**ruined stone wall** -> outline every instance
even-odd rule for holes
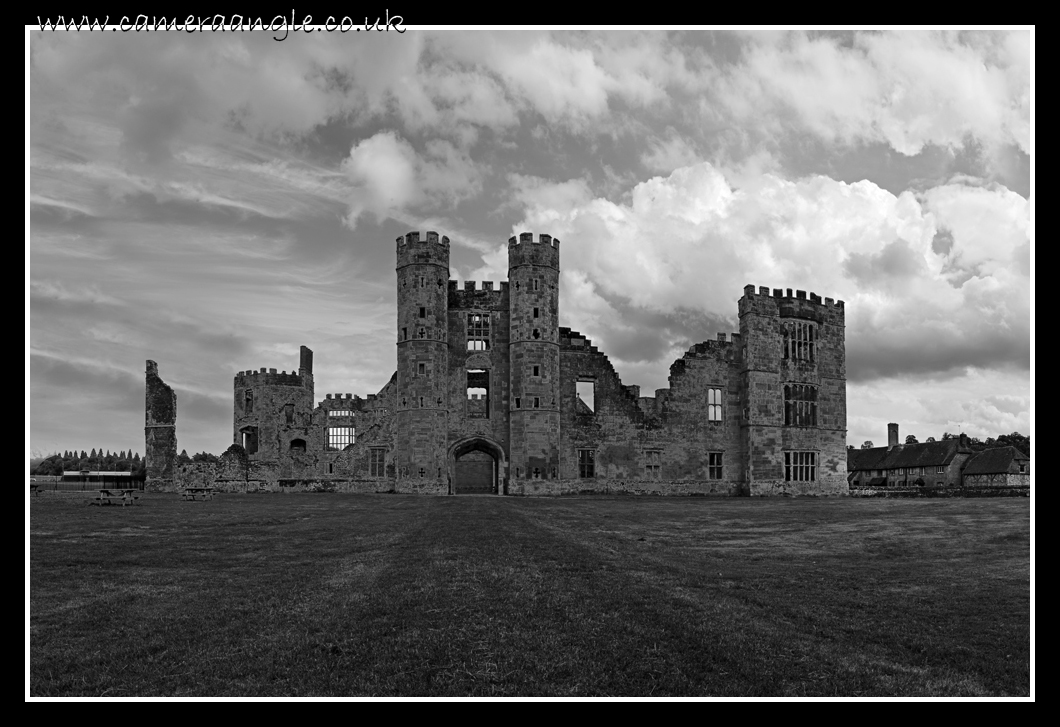
[[[146,477],[145,488],[151,490],[164,489],[172,487],[175,475],[175,463],[177,454],[176,425],[176,395],[172,388],[163,382],[159,376],[157,362],[147,359],[146,367],[145,438],[145,457]]]
[[[773,290],[763,287],[756,294],[753,286],[746,286],[744,296],[739,300],[740,337],[743,347],[743,431],[747,486],[750,495],[803,494],[838,495],[848,492],[846,474],[845,311],[843,302],[823,299],[813,293]],[[814,391],[814,421],[796,421],[786,397],[786,387],[808,387]],[[791,457],[808,452],[815,453],[814,480],[808,481],[788,477],[786,453]],[[803,337],[809,329],[812,338],[800,341],[800,345],[814,344],[794,353],[795,330],[800,324]]]
[[[448,300],[449,313],[448,402],[449,409],[447,450],[457,443],[472,437],[482,437],[496,443],[506,454],[509,450],[510,369],[509,364],[510,322],[509,316],[510,290],[508,282],[494,283],[466,281],[462,289],[458,289],[456,281],[450,281]],[[468,315],[489,316],[489,347],[485,350],[468,350]],[[468,400],[468,370],[485,370],[488,377],[488,399]]]
[[[994,473],[992,474],[977,474],[965,475],[963,479],[963,487],[968,488],[1021,488],[1029,490],[1030,486],[1030,473]]]

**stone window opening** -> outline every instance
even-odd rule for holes
[[[540,468],[536,467],[533,470],[533,479],[541,479],[541,473]]]
[[[816,481],[817,453],[813,451],[785,451],[785,481],[804,482],[811,482]]]
[[[783,359],[788,360],[815,362],[816,358],[817,333],[816,324],[802,321],[791,321],[784,324],[783,329]]]
[[[540,398],[538,397],[534,397],[533,402],[533,408],[537,409],[540,408]]]
[[[468,315],[467,326],[467,350],[472,351],[480,351],[489,350],[490,346],[490,314],[473,313]]]
[[[420,408],[424,408],[424,397],[420,396],[422,397],[419,397],[419,406]]]
[[[708,479],[715,480],[719,480],[723,479],[723,453],[717,452],[712,452],[708,454]]]
[[[539,308],[534,306],[533,311],[533,318],[539,318]]]
[[[403,326],[402,331],[402,340],[408,341],[408,328]]]
[[[579,478],[591,478],[595,477],[595,449],[578,449],[579,473]]]
[[[346,417],[353,416],[353,412],[350,410],[328,410],[327,414],[330,417]]]
[[[719,388],[708,388],[707,393],[707,417],[708,421],[722,421],[722,390]]]
[[[327,473],[329,474],[333,474],[334,472],[334,464],[329,462],[327,466]]]
[[[355,440],[355,432],[354,427],[346,426],[335,426],[327,428],[326,435],[326,449],[330,451],[340,451],[349,445],[354,444]]]
[[[421,306],[420,308],[419,306],[419,318],[424,320],[427,316],[426,315],[426,308]]]
[[[532,370],[532,375],[535,377],[540,377],[540,366],[538,365],[533,365]]]
[[[532,338],[535,339],[540,339],[540,333],[539,329],[535,328],[534,328],[532,332]]]
[[[521,406],[521,398],[517,397],[515,399],[515,408],[520,410]]]
[[[784,388],[785,426],[817,426],[817,386],[803,384],[785,384]]]
[[[371,477],[383,477],[385,474],[385,448],[370,448],[369,473]]]
[[[418,376],[426,376],[426,364],[423,362],[419,362],[417,365],[417,372]]]
[[[420,327],[418,331],[418,336],[421,340],[426,338],[426,330],[424,327]]]
[[[489,418],[490,401],[489,394],[490,384],[488,371],[483,369],[469,369],[467,373],[466,389],[467,403],[467,417],[472,418]]]
[[[657,481],[661,479],[661,460],[662,452],[659,450],[648,450],[644,452],[645,458],[645,478],[648,480]]]
[[[423,289],[426,285],[426,278],[422,275],[419,279],[419,287]]]
[[[419,476],[420,478],[424,478],[426,473],[426,469],[421,467],[419,470]]]
[[[595,414],[595,382],[591,380],[578,380],[576,384],[576,398],[584,407],[588,409],[588,413]]]
[[[289,425],[293,424],[294,405],[290,403],[284,405],[284,410],[285,422]]]
[[[535,278],[534,278],[532,282],[532,290],[535,291],[535,292],[539,290],[539,279]]]
[[[253,390],[249,389],[245,391],[244,400],[244,414],[249,414],[253,412],[253,405],[254,401]]]
[[[290,452],[302,453],[306,453],[306,441],[303,439],[294,439],[290,441],[289,448]]]
[[[255,454],[258,450],[258,427],[245,427],[240,430],[242,445],[248,454]]]

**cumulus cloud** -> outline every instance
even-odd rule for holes
[[[421,157],[409,143],[394,132],[381,132],[356,144],[342,163],[342,169],[353,186],[347,223],[354,228],[359,216],[367,211],[380,220],[412,208],[432,209],[444,205],[454,205],[482,189],[482,175],[468,155],[458,150],[452,143],[442,140],[428,142]]]
[[[522,196],[527,212],[517,229],[547,232],[563,240],[563,297],[578,301],[570,323],[608,346],[620,336],[611,311],[619,304],[655,313],[686,309],[730,320],[744,284],[801,289],[847,301],[848,377],[853,381],[910,373],[922,375],[968,367],[1029,367],[1029,280],[1015,258],[1027,242],[1027,200],[1006,190],[954,185],[931,190],[920,200],[910,192],[896,196],[867,181],[847,184],[819,176],[791,181],[767,173],[750,186],[735,191],[721,171],[706,162],[637,184],[627,205],[598,198],[552,208],[548,202],[560,187],[540,184]],[[948,249],[937,244],[936,235],[943,228],[953,239]],[[653,351],[640,352],[640,358],[657,358],[666,347],[657,342]],[[715,330],[703,330],[699,340],[713,337]]]

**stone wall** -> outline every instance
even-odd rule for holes
[[[176,393],[159,377],[157,362],[147,359],[146,366],[145,436],[145,457],[146,475],[145,490],[163,490],[172,487],[175,475],[175,465],[177,453],[176,426]]]

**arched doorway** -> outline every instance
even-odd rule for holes
[[[496,443],[481,437],[472,437],[457,443],[450,448],[449,462],[452,479],[452,494],[497,494],[502,492],[502,484],[506,466],[503,449]]]

